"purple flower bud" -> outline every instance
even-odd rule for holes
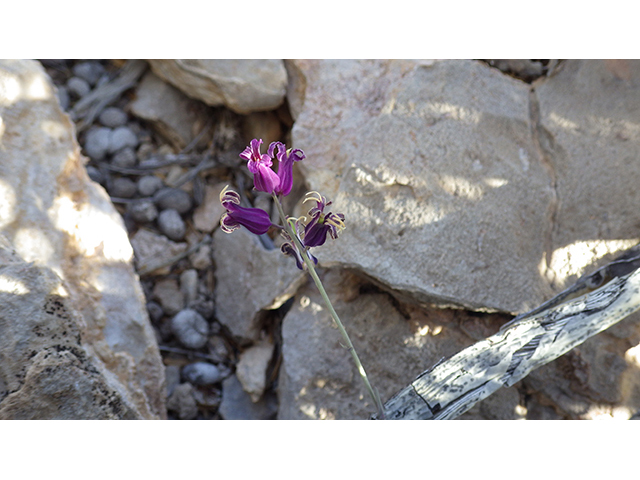
[[[269,215],[264,210],[257,208],[248,208],[240,206],[240,195],[236,192],[232,190],[228,190],[228,186],[223,189],[220,195],[220,200],[222,205],[227,211],[221,218],[220,222],[222,231],[226,233],[230,233],[243,226],[253,233],[258,235],[266,233],[272,224]]]
[[[269,148],[269,154],[260,154],[260,147],[262,143],[262,139],[253,139],[245,149],[239,156],[248,162],[247,166],[250,172],[254,174],[254,185],[257,190],[272,194],[279,185],[280,179],[276,173],[271,169],[273,153],[273,147]]]
[[[316,202],[316,205],[310,209],[308,213],[311,217],[311,221],[305,226],[304,237],[304,244],[307,248],[320,246],[324,244],[328,233],[331,235],[332,239],[336,239],[341,231],[345,228],[344,221],[345,218],[343,214],[335,214],[331,212],[325,214],[324,209],[332,203],[327,201],[326,198],[317,192],[309,192],[304,202],[311,200]]]

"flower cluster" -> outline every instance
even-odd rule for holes
[[[226,233],[230,233],[241,226],[258,235],[266,233],[273,226],[280,229],[287,242],[282,245],[281,249],[283,253],[294,257],[298,268],[303,269],[304,264],[303,253],[317,265],[317,259],[309,252],[310,248],[324,245],[328,234],[334,240],[345,227],[343,214],[325,213],[325,209],[332,203],[317,192],[308,192],[303,203],[308,201],[315,202],[308,213],[310,218],[302,217],[298,219],[286,218],[287,226],[276,225],[272,223],[268,213],[261,209],[240,206],[240,195],[226,186],[220,195],[221,204],[226,210],[221,219],[221,229]],[[276,202],[280,202],[280,198],[287,195],[291,192],[293,181],[293,164],[306,158],[304,152],[299,149],[286,149],[284,144],[277,142],[271,143],[266,154],[259,153],[262,140],[253,139],[239,156],[246,161],[249,170],[254,176],[254,186],[256,190],[271,194]],[[278,161],[278,169],[277,173],[271,168],[276,157]],[[304,252],[300,251],[300,246]]]

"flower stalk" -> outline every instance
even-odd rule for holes
[[[279,198],[274,192],[272,195],[285,229],[295,243],[298,250],[301,254],[309,274],[313,280],[328,310],[345,342],[350,353],[355,363],[361,378],[378,411],[378,419],[384,419],[384,410],[378,393],[372,386],[362,363],[345,328],[333,306],[319,277],[315,269],[313,261],[309,258],[307,249],[302,246],[298,237],[297,232],[294,232],[285,214]]]
[[[308,192],[303,203],[310,201],[316,203],[309,211],[310,220],[305,225],[306,218],[288,218],[285,214],[280,199],[291,192],[293,180],[293,164],[307,158],[301,149],[288,149],[280,142],[271,142],[266,154],[260,153],[261,139],[253,139],[239,156],[247,162],[247,167],[254,177],[254,188],[272,195],[283,225],[271,224],[270,215],[262,209],[241,207],[239,194],[227,187],[221,192],[220,199],[222,205],[226,210],[220,221],[222,232],[231,233],[242,226],[257,235],[266,234],[272,226],[278,228],[287,241],[280,247],[283,253],[294,258],[299,269],[306,269],[313,280],[353,359],[364,384],[378,411],[378,419],[384,419],[383,406],[378,393],[372,386],[344,326],[336,312],[315,269],[318,260],[308,249],[322,246],[329,237],[336,239],[345,226],[343,213],[324,212],[331,202],[317,192]],[[271,168],[277,156],[278,168],[277,173]]]

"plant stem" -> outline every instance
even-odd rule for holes
[[[307,251],[300,242],[297,235],[290,226],[279,199],[275,194],[272,195],[285,229],[301,254],[307,268],[308,272],[313,280],[343,338],[347,345],[348,350],[351,354],[360,375],[378,411],[378,419],[384,419],[384,410],[378,393],[372,386],[369,380],[366,372],[359,358],[347,332],[344,326],[336,312],[326,292],[322,283],[315,270],[314,263],[307,254]]]

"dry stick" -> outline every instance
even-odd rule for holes
[[[466,412],[474,405],[500,388],[512,386],[535,369],[553,360],[579,345],[592,336],[606,329],[640,309],[640,270],[637,256],[613,262],[603,269],[605,273],[615,275],[609,282],[591,292],[557,305],[553,304],[548,308],[520,318],[504,327],[496,334],[475,344],[424,372],[414,381],[385,403],[384,411],[386,419],[452,419]],[[601,269],[586,279],[603,273]],[[631,267],[637,268],[628,273]]]

